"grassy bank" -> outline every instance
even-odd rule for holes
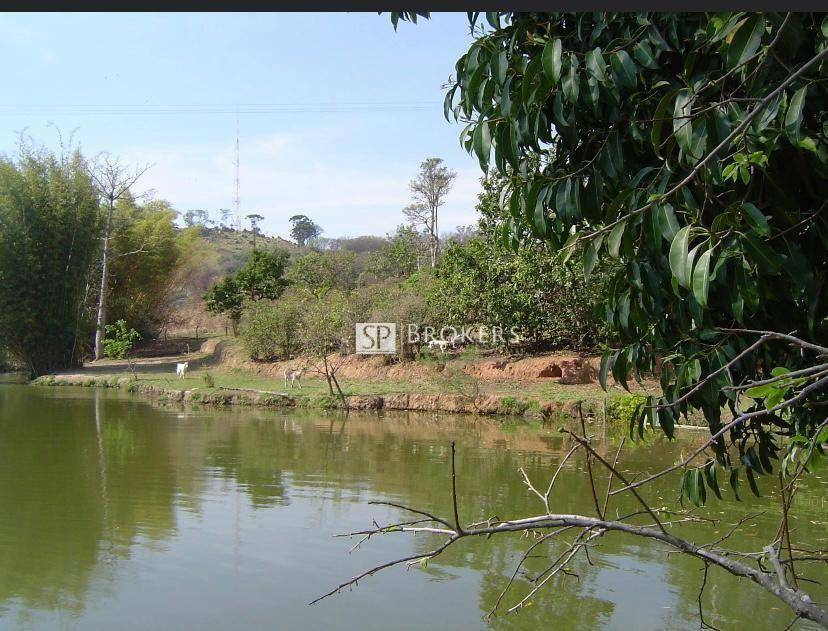
[[[605,412],[609,420],[625,421],[641,396],[637,394],[630,394],[616,389],[606,392],[596,385],[562,385],[554,382],[492,381],[476,380],[458,375],[432,379],[400,381],[385,379],[340,379],[348,407],[355,409],[394,409],[542,418],[576,414],[579,403],[587,414],[602,418]],[[325,380],[317,376],[304,376],[301,388],[286,389],[282,380],[257,375],[238,369],[217,368],[192,372],[184,379],[177,379],[174,375],[154,372],[99,374],[79,373],[42,377],[34,381],[35,385],[63,385],[118,388],[133,393],[165,400],[214,405],[241,405],[275,407],[333,408],[343,406],[339,399],[330,395]]]

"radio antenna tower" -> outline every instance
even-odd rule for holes
[[[237,109],[236,118],[236,130],[235,153],[234,168],[235,174],[234,181],[235,193],[233,201],[237,229],[241,229],[240,200],[240,160],[239,137],[239,113]]]

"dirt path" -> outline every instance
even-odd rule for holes
[[[195,352],[182,354],[148,358],[140,358],[132,361],[132,366],[136,372],[157,374],[168,373],[175,375],[177,363],[188,362],[190,371],[216,367],[222,363],[224,353],[228,347],[228,341],[220,338],[212,338],[203,342],[199,350]],[[57,373],[62,376],[82,374],[101,375],[130,374],[132,370],[130,363],[125,360],[102,359],[97,361],[84,363],[81,369],[68,370]]]

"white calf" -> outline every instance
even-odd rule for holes
[[[306,372],[307,368],[304,367],[300,369],[285,369],[284,374],[284,379],[285,387],[288,387],[288,382],[290,379],[290,387],[292,388],[295,381],[301,390],[301,379],[302,375]]]
[[[178,378],[184,379],[188,368],[188,362],[184,362],[182,363],[178,363],[176,369],[176,373]]]

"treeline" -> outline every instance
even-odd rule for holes
[[[70,367],[89,357],[93,342],[106,213],[102,205],[102,195],[94,177],[95,166],[77,150],[59,154],[23,141],[16,157],[0,157],[0,356],[6,364],[21,367],[36,375]],[[110,261],[106,297],[108,323],[123,319],[147,338],[157,335],[170,315],[169,295],[174,289],[176,272],[185,261],[197,235],[191,231],[175,229],[176,212],[165,201],[138,201],[127,192],[117,201],[109,230]]]
[[[443,240],[435,267],[431,265],[432,243],[427,233],[405,224],[384,239],[371,237],[372,243],[359,254],[347,242],[332,249],[313,251],[290,260],[286,251],[254,251],[242,269],[213,286],[205,296],[209,311],[226,314],[243,340],[252,359],[266,361],[354,350],[354,323],[368,321],[397,322],[399,330],[413,322],[423,327],[497,326],[519,331],[519,350],[590,349],[605,340],[604,319],[600,307],[606,274],[599,268],[585,281],[580,260],[564,261],[565,254],[552,252],[540,243],[515,248],[502,240],[503,224],[510,219],[497,202],[504,181],[485,177],[478,205],[481,221],[472,228],[463,228]],[[400,351],[404,358],[412,358],[420,349],[403,344]],[[514,346],[507,337],[502,344]]]

